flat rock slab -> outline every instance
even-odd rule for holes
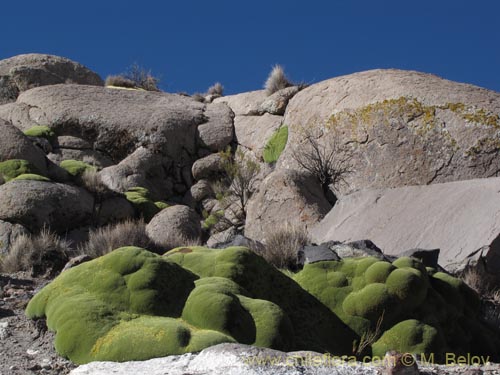
[[[481,254],[485,256],[490,270],[498,270],[500,266],[500,244],[498,238],[500,234],[500,178],[490,178],[421,186],[415,186],[390,189],[379,189],[360,191],[341,198],[334,207],[317,226],[312,229],[311,234],[314,242],[320,243],[333,240],[342,242],[368,238],[378,245],[386,254],[400,256],[407,250],[417,248],[430,249],[441,248],[439,260],[440,265],[448,269],[453,269],[469,259],[476,259]]]
[[[71,371],[70,375],[134,375],[138,374],[161,375],[287,375],[372,375],[384,373],[383,360],[372,363],[351,362],[343,362],[333,356],[312,352],[294,352],[286,353],[270,349],[260,348],[239,344],[221,344],[206,349],[197,354],[189,354],[139,361],[118,363],[114,362],[93,362],[79,367]],[[452,366],[451,362],[446,365],[437,365],[429,363],[419,363],[420,372],[430,375],[467,374],[496,374],[500,369],[498,364],[485,363],[480,366]]]

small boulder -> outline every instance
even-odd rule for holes
[[[153,218],[146,227],[146,232],[153,242],[161,246],[171,248],[188,244],[182,242],[201,243],[201,238],[202,232],[200,223],[201,219],[197,213],[192,209],[186,206],[180,205],[175,205],[164,209],[157,214]]]
[[[440,251],[440,249],[421,249],[417,248],[415,249],[410,249],[401,253],[399,257],[405,257],[403,256],[412,257],[418,259],[427,267],[437,268],[439,267],[438,262]]]
[[[195,180],[208,179],[212,178],[222,173],[223,170],[222,165],[222,157],[218,153],[214,153],[200,159],[194,162],[192,168],[192,174]]]
[[[292,97],[300,91],[300,86],[291,86],[278,91],[269,96],[260,106],[259,111],[260,114],[268,113],[272,115],[276,115],[283,116],[287,107],[288,103]]]

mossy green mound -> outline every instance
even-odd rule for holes
[[[37,173],[37,169],[29,162],[25,160],[21,159],[12,159],[0,162],[0,177],[2,177],[5,182],[7,182],[19,176],[24,174],[28,174]]]
[[[52,181],[48,178],[41,175],[29,173],[25,174],[22,174],[14,178],[13,180],[31,180],[48,182]]]
[[[387,350],[407,351],[417,353],[433,353],[438,357],[449,351],[456,353],[473,353],[494,355],[500,344],[497,336],[487,332],[485,327],[478,321],[479,298],[469,287],[460,280],[449,275],[432,269],[427,269],[417,260],[405,257],[390,263],[369,257],[345,259],[341,261],[321,262],[307,265],[294,278],[298,283],[334,312],[337,316],[360,336],[369,330],[373,331],[380,319],[383,335],[373,345],[373,355],[384,355]],[[479,341],[482,349],[477,351]]]
[[[47,126],[34,126],[24,132],[24,134],[28,136],[44,138],[50,141],[51,141],[55,140],[56,136],[56,135],[52,129]]]
[[[390,329],[384,332],[382,336],[373,346],[373,356],[384,357],[385,353],[397,346],[399,352],[408,353],[442,353],[444,348],[445,342],[439,330],[431,326],[414,319],[410,319],[401,322],[397,324]]]
[[[214,272],[206,272],[203,278],[173,261],[180,256],[162,257],[140,248],[128,247],[118,249],[104,256],[66,271],[39,292],[30,302],[25,313],[29,318],[47,317],[48,327],[56,332],[55,347],[60,354],[79,364],[97,360],[128,361],[198,351],[212,345],[224,342],[237,342],[286,350],[298,348],[294,343],[296,338],[294,326],[286,308],[260,294],[254,295],[255,287],[250,290],[231,278],[215,275],[241,276],[238,271],[245,268],[247,263],[254,263],[256,268],[263,262],[271,276],[289,284],[291,290],[295,290],[293,297],[305,296],[307,300],[302,302],[321,318],[326,319],[327,308],[319,312],[314,310],[315,300],[290,279],[244,248],[233,248],[213,251]],[[204,261],[208,260],[205,248],[195,248]],[[335,317],[330,314],[334,320],[323,324],[322,329],[334,328]],[[245,285],[257,284],[257,279],[250,275]],[[313,316],[312,321],[319,319]]]
[[[148,222],[159,212],[164,208],[168,207],[168,204],[159,201],[155,202],[150,198],[150,194],[148,189],[141,187],[131,187],[125,194],[127,200],[132,203],[138,213],[143,217],[146,222]]]
[[[75,177],[81,176],[85,171],[90,170],[96,170],[96,167],[92,166],[89,164],[81,161],[68,159],[70,160],[65,160],[60,163],[60,167],[61,167],[66,170],[69,174]]]
[[[271,137],[268,141],[264,149],[263,154],[263,158],[266,163],[273,163],[277,161],[285,148],[288,138],[288,126],[283,126],[277,130]]]
[[[66,271],[38,293],[29,303],[26,313],[31,318],[47,317],[48,327],[56,332],[55,346],[59,353],[78,363],[100,360],[124,361],[137,360],[196,351],[221,342],[237,342],[288,351],[307,350],[343,355],[352,355],[361,335],[376,326],[382,316],[381,334],[371,348],[373,355],[384,355],[387,349],[439,355],[446,352],[494,355],[500,346],[497,338],[478,321],[478,297],[459,280],[439,272],[429,273],[421,263],[410,259],[403,259],[390,264],[371,257],[308,264],[291,279],[246,248],[209,249],[202,247],[183,247],[174,249],[160,256],[139,248],[129,247],[116,250],[104,256]]]

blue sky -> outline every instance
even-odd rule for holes
[[[346,0],[302,1],[262,0],[242,1],[234,0],[132,1],[124,0],[50,1],[9,1],[2,4],[0,59],[27,52],[40,52],[65,56],[86,65],[103,77],[125,71],[134,61],[162,78],[161,87],[168,92],[201,92],[218,80],[224,85],[227,94],[260,89],[272,65],[281,63],[292,80],[310,83],[353,72],[376,68],[396,68],[418,70],[500,91],[500,1],[496,0],[418,0]]]

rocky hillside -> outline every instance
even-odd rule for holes
[[[23,336],[22,308],[29,319],[45,323],[54,332],[56,353],[78,364],[104,360],[122,362],[197,352],[217,344],[237,343],[286,351],[306,351],[351,356],[355,359],[383,357],[390,350],[434,357],[444,363],[447,354],[487,356],[496,361],[500,347],[500,313],[494,301],[499,266],[500,207],[496,178],[500,168],[500,93],[422,73],[396,70],[374,70],[331,79],[306,87],[288,82],[277,89],[223,96],[221,87],[193,96],[148,90],[128,79],[114,77],[113,86],[82,65],[58,56],[29,54],[0,61],[0,223],[1,295],[0,320],[17,331],[0,335],[0,340]],[[0,371],[26,371],[34,365],[0,362]],[[24,290],[25,279],[44,288]],[[73,373],[92,373],[89,366]],[[378,369],[370,367],[364,373],[375,373]],[[20,285],[20,294],[11,285]],[[15,346],[3,345],[6,352]]]

